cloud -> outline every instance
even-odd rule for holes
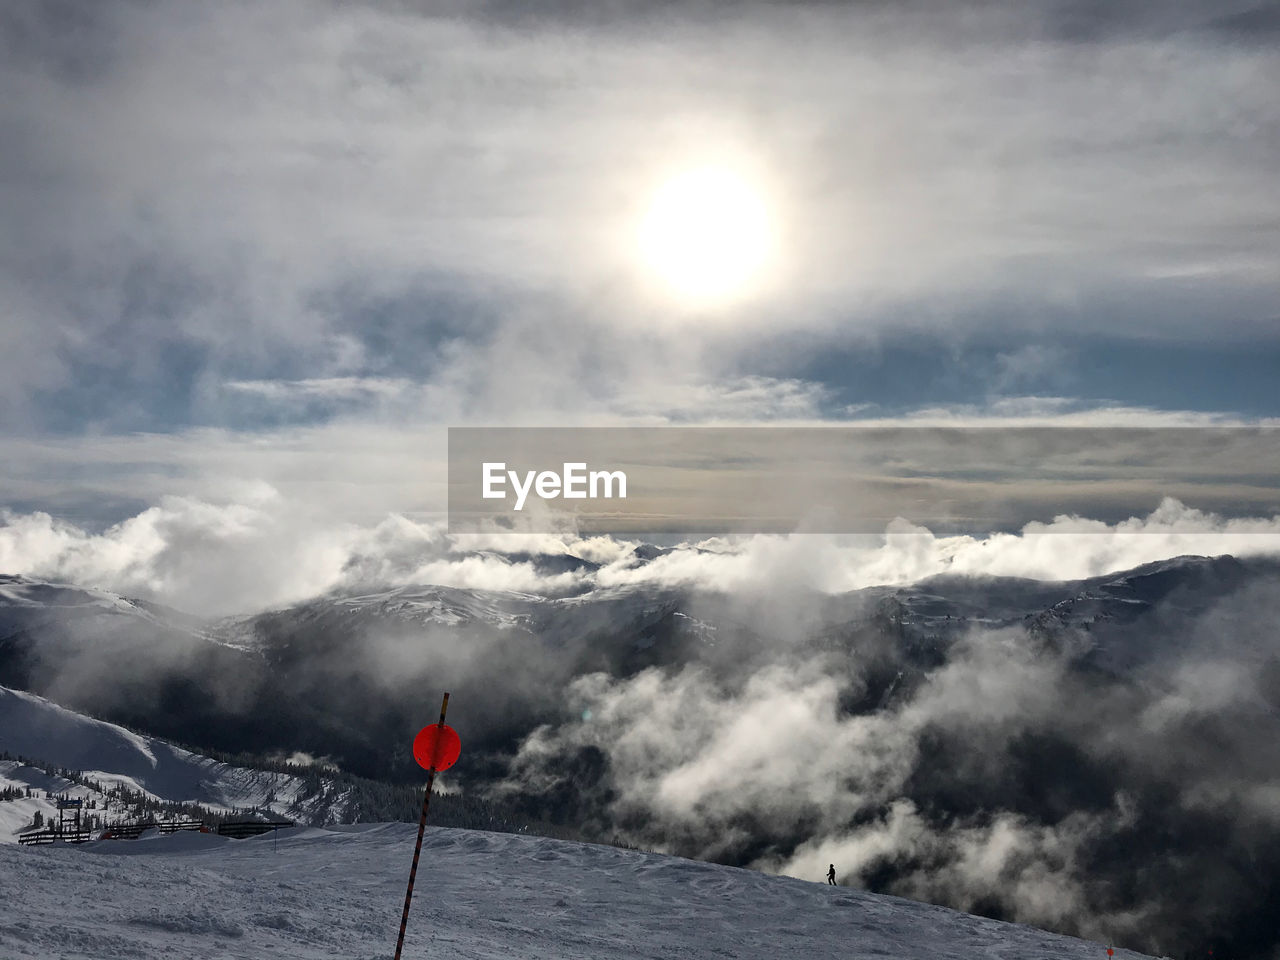
[[[1045,382],[1060,382],[1067,377],[1071,358],[1067,351],[1059,346],[1036,344],[1030,344],[1008,352],[1001,352],[996,355],[996,376],[991,385],[994,392],[1002,394],[1034,384]]]
[[[129,594],[156,598],[197,613],[222,611],[230,599],[251,609],[288,599],[298,600],[324,590],[337,581],[355,533],[342,526],[305,530],[269,488],[263,490],[258,500],[249,503],[215,504],[175,496],[95,536],[44,514],[6,515],[0,531],[0,566],[19,573],[111,588]]]
[[[577,588],[680,587],[735,593],[837,594],[873,585],[911,583],[935,575],[1014,576],[1050,580],[1080,579],[1179,555],[1265,556],[1280,553],[1280,521],[1274,518],[1223,518],[1168,499],[1149,515],[1112,524],[1071,515],[1028,524],[1018,533],[994,533],[985,537],[936,535],[924,528],[894,520],[881,536],[808,535],[736,537],[678,544],[644,564],[636,561],[633,541],[602,536],[580,537],[572,530],[541,534],[499,533],[447,536],[440,522],[393,514],[363,522],[333,512],[324,498],[311,503],[292,502],[267,483],[225,487],[217,499],[173,496],[97,533],[42,512],[0,514],[0,571],[85,584],[145,596],[196,612],[240,613],[299,600],[333,589],[360,584],[430,583],[483,589],[557,593]],[[526,557],[577,556],[601,566],[548,574]]]
[[[274,380],[230,381],[223,386],[227,390],[254,395],[273,400],[308,399],[314,398],[347,400],[398,394],[408,386],[408,382],[402,379],[355,377],[332,377],[291,381]]]
[[[667,385],[665,389],[655,389],[651,394],[623,398],[615,415],[634,423],[678,424],[692,421],[700,424],[806,422],[820,420],[829,399],[829,390],[820,384],[791,378],[776,378],[753,375],[710,382]]]
[[[767,364],[752,352],[782,334],[796,363],[771,375],[794,384],[797,367],[852,331],[919,333],[932,342],[999,326],[1033,338],[1064,321],[1075,332],[1178,340],[1202,333],[1207,310],[1223,338],[1265,338],[1274,318],[1276,204],[1269,188],[1275,105],[1265,94],[1280,64],[1270,46],[1229,42],[1203,27],[1208,12],[1070,16],[1100,26],[1077,35],[1051,28],[1064,11],[986,5],[946,13],[868,5],[749,6],[734,16],[602,16],[575,28],[565,20],[368,5],[289,2],[270,6],[100,3],[69,32],[56,15],[8,13],[3,23],[6,142],[0,208],[15,228],[0,245],[0,305],[5,309],[4,421],[20,429],[166,430],[197,424],[260,425],[245,396],[350,395],[344,384],[417,384],[433,416],[518,417],[531,396],[550,412],[596,407],[662,415],[661,386],[722,416],[717,394],[749,392]],[[759,181],[784,235],[772,294],[721,316],[689,313],[662,301],[636,264],[631,230],[655,184],[675,167],[718,162]],[[805,416],[814,398],[806,386],[793,395],[738,402],[726,415]]]
[[[1275,518],[1221,518],[1167,498],[1153,513],[1112,524],[1071,515],[1025,525],[1019,533],[995,533],[985,537],[935,535],[924,528],[900,521],[891,522],[883,537],[838,537],[811,535],[746,537],[730,546],[716,540],[709,551],[692,544],[658,558],[644,567],[609,567],[599,573],[601,585],[656,583],[736,591],[785,586],[834,593],[885,583],[909,583],[940,574],[979,576],[1018,576],[1049,580],[1080,579],[1177,555],[1272,555],[1280,551],[1280,521]]]
[[[1046,643],[1022,627],[985,628],[975,622],[950,644],[923,627],[880,640],[868,621],[843,623],[819,642],[808,625],[793,625],[808,641],[775,640],[761,662],[743,647],[736,657],[751,664],[744,673],[712,658],[619,677],[593,673],[571,683],[560,721],[537,728],[524,742],[501,793],[509,797],[554,796],[571,780],[589,822],[600,821],[632,843],[818,880],[832,862],[845,882],[1171,955],[1210,941],[1233,944],[1240,955],[1269,957],[1275,935],[1250,876],[1271,869],[1280,827],[1273,768],[1274,707],[1260,707],[1251,676],[1276,674],[1276,651],[1259,647],[1255,627],[1278,610],[1275,583],[1263,577],[1239,594],[1221,596],[1191,618],[1175,604],[1164,618],[1127,624],[1123,641],[1152,651],[1146,665],[1118,676],[1088,664],[1063,636]],[[785,591],[775,591],[769,602],[787,605]],[[716,642],[745,644],[740,634]],[[1263,685],[1275,703],[1274,680]]]

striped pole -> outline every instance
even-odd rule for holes
[[[395,953],[394,960],[401,960],[401,956],[413,892],[414,885],[427,818],[429,802],[433,786],[436,770],[434,764],[429,768],[429,776],[424,797],[413,858],[411,867]],[[447,691],[443,697],[438,726],[443,731],[449,698]]]

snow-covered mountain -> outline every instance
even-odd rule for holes
[[[851,876],[873,890],[905,894],[1076,932],[1124,927],[1147,949],[1232,951],[1237,957],[1270,958],[1276,945],[1274,898],[1255,879],[1280,872],[1280,821],[1273,804],[1280,761],[1280,655],[1273,626],[1280,614],[1280,565],[1275,560],[1182,557],[1076,582],[949,576],[833,596],[797,589],[726,594],[648,584],[542,595],[426,585],[372,587],[319,597],[291,607],[213,622],[94,590],[8,577],[0,594],[0,682],[160,738],[225,753],[327,756],[346,771],[390,784],[421,782],[406,746],[451,690],[450,719],[463,734],[464,754],[449,776],[469,796],[567,833],[768,869],[858,850]],[[762,750],[779,719],[788,724],[785,741]]]
[[[380,625],[517,630],[541,635],[575,628],[575,621],[603,621],[616,628],[678,615],[691,621],[691,626],[713,629],[681,607],[708,603],[685,590],[646,585],[588,589],[565,596],[427,585],[338,592],[280,610],[208,620],[194,617],[152,602],[85,587],[0,574],[0,643],[11,650],[21,638],[53,634],[91,634],[99,645],[116,636],[180,635],[247,652],[262,652],[271,635],[341,624],[357,630]],[[1232,557],[1179,557],[1085,580],[1053,582],[1006,577],[936,576],[908,586],[873,587],[832,597],[815,594],[812,599],[823,627],[877,615],[892,617],[905,625],[952,632],[972,623],[1001,625],[1036,618],[1045,626],[1087,627],[1106,622],[1127,622],[1161,604],[1176,604],[1189,613],[1259,577],[1276,577],[1280,564],[1267,560],[1240,561]],[[733,623],[735,615],[724,609],[715,612]]]
[[[654,854],[530,837],[430,827],[425,842],[405,944],[404,957],[539,958],[704,958],[841,960],[857,956],[928,960],[1105,960],[1105,946],[905,900]],[[103,957],[161,960],[182,956],[324,960],[337,956],[386,960],[395,946],[415,826],[396,824],[285,832],[277,839],[235,840],[192,834],[129,842],[109,841],[72,848],[0,848],[0,955],[9,960]],[[1137,960],[1140,955],[1117,949],[1117,960]]]
[[[262,651],[264,634],[281,620],[289,620],[298,625],[325,624],[332,619],[341,622],[390,623],[428,627],[489,627],[497,629],[529,629],[539,607],[554,602],[547,598],[525,593],[432,586],[403,586],[366,592],[339,593],[282,610],[248,617],[227,617],[209,624],[202,634],[214,641],[249,651]]]
[[[0,624],[0,636],[11,641],[22,634],[51,629],[81,627],[100,635],[113,635],[123,631],[146,632],[173,632],[202,636],[205,628],[205,621],[149,601],[128,598],[100,589],[60,583],[51,583],[20,576],[0,574],[0,610],[4,611]]]
[[[1125,677],[1170,649],[1173,639],[1152,640],[1153,624],[1170,617],[1191,618],[1254,583],[1278,580],[1280,567],[1273,561],[1183,557],[1082,581],[1046,582],[1010,578],[936,577],[910,586],[876,587],[836,596],[814,594],[777,609],[769,597],[746,598],[647,585],[593,589],[565,597],[427,585],[350,591],[259,614],[206,622],[159,605],[88,588],[0,576],[0,682],[156,735],[225,752],[290,753],[298,750],[335,757],[345,768],[367,776],[399,778],[416,775],[397,745],[418,728],[428,690],[454,688],[460,709],[477,708],[469,723],[473,743],[488,753],[509,751],[533,727],[556,719],[560,693],[573,678],[595,672],[626,678],[646,669],[702,664],[719,673],[739,674],[756,668],[782,644],[789,650],[844,651],[863,678],[858,703],[883,707],[909,697],[970,630],[1017,626],[1045,644],[1069,651],[1081,666]],[[519,674],[493,683],[493,669]],[[475,753],[465,758],[458,773],[467,775]]]
[[[81,715],[31,694],[0,687],[0,751],[16,759],[0,760],[0,790],[11,787],[33,795],[0,801],[0,843],[15,841],[19,832],[31,825],[37,812],[47,822],[58,818],[55,796],[91,801],[95,817],[105,823],[133,818],[136,802],[122,799],[116,788],[157,801],[195,805],[216,812],[255,809],[307,823],[334,821],[348,798],[330,782],[323,782],[318,790],[311,788],[301,775],[239,767],[199,755],[160,740]],[[74,779],[50,771],[50,767],[74,773]]]

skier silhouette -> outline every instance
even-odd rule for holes
[[[827,882],[831,885],[836,885],[836,872],[834,864],[830,864],[827,876]]]

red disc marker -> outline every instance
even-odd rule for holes
[[[422,729],[415,738],[413,744],[413,752],[416,762],[425,769],[446,770],[456,762],[460,754],[460,738],[454,729],[447,725],[433,724]]]

